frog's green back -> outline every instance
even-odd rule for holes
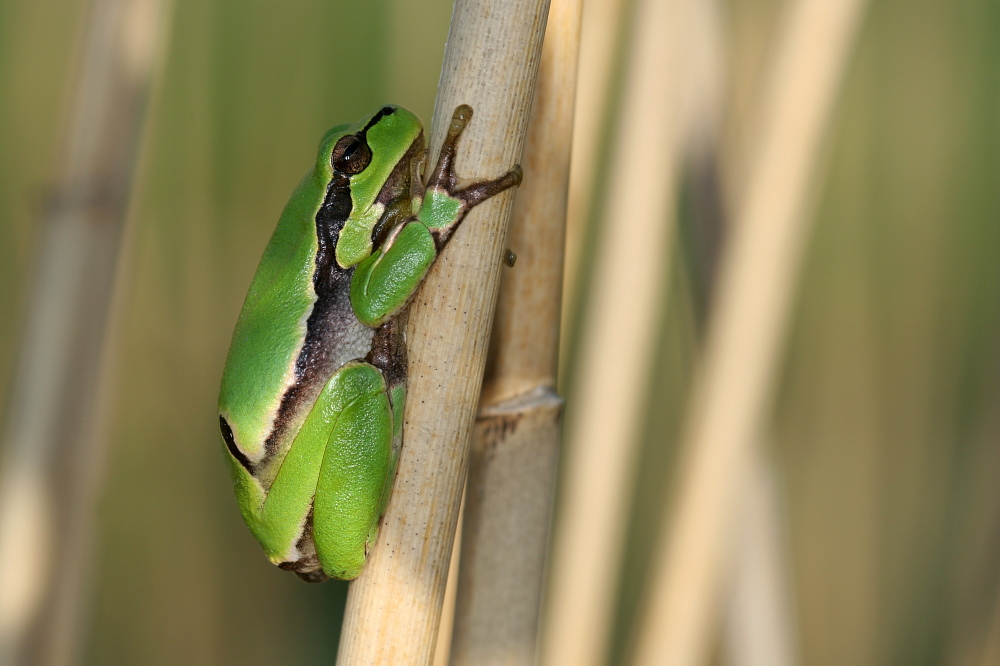
[[[255,459],[263,454],[264,441],[270,430],[284,391],[295,379],[295,362],[305,338],[307,320],[317,296],[312,283],[317,245],[315,230],[315,217],[325,194],[324,185],[316,173],[310,173],[300,183],[284,210],[255,274],[234,332],[224,372],[219,401],[220,412],[227,420],[242,451],[249,457]]]

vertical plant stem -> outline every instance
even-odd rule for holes
[[[627,0],[586,0],[581,17],[579,62],[569,187],[566,216],[565,266],[565,295],[563,305],[563,322],[573,322],[579,296],[580,272],[586,229],[593,205],[602,132],[611,104],[612,76]],[[562,331],[563,340],[572,333],[567,325]],[[566,347],[563,343],[561,347],[565,353]]]
[[[464,508],[464,495],[460,512],[451,554],[441,614],[433,661],[434,666],[447,666],[451,659],[451,648],[455,622],[459,570],[461,559],[460,555],[462,535]]]
[[[586,666],[605,662],[624,536],[639,423],[645,400],[662,301],[662,289],[668,270],[682,126],[686,118],[685,48],[691,0],[639,0],[635,10],[621,111],[613,139],[606,198],[594,264],[587,269],[595,273],[583,328],[573,405],[568,409],[566,460],[553,547],[550,587],[545,616],[542,662],[548,665]]]
[[[146,117],[147,101],[165,32],[166,0],[94,0],[91,5],[64,139],[58,154],[54,191],[43,221],[42,240],[20,355],[4,423],[0,477],[0,643],[0,663],[62,664],[74,662],[88,587],[94,507],[104,454],[104,432],[113,296],[135,165]]]
[[[724,637],[724,663],[728,666],[793,666],[798,663],[788,584],[789,573],[781,497],[778,491],[774,463],[765,451],[758,450],[752,461],[742,487],[735,522],[736,532],[733,541],[733,570],[727,574]]]
[[[694,388],[684,436],[678,500],[663,541],[662,568],[654,575],[649,606],[634,640],[635,663],[686,666],[705,663],[710,629],[714,619],[728,538],[732,529],[737,501],[769,404],[806,229],[805,203],[815,174],[821,140],[864,5],[864,0],[793,0],[776,51],[762,112],[758,147],[743,201],[739,203],[730,241],[726,247],[700,375]]]
[[[517,196],[508,244],[517,255],[516,265],[503,272],[488,367],[472,446],[463,530],[462,553],[452,652],[452,664],[535,664],[539,613],[560,439],[562,402],[555,390],[559,345],[565,224],[580,23],[581,0],[553,0],[550,10],[524,158],[525,181]]]
[[[409,372],[403,447],[393,493],[375,546],[364,573],[351,585],[338,657],[338,664],[428,664],[432,659],[466,467],[469,441],[480,391],[513,194],[510,190],[474,208],[429,272],[411,307],[408,326]],[[455,5],[430,139],[433,164],[454,110],[460,103],[471,105],[476,113],[460,142],[456,170],[463,177],[495,177],[513,167],[521,153],[541,47],[548,4],[545,0],[459,0]]]

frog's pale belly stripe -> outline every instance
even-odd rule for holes
[[[281,392],[268,407],[268,417],[269,428],[256,443],[260,454],[254,458],[247,456],[255,468],[262,466],[269,455],[266,443],[271,434],[274,430],[276,421],[283,402],[283,398],[298,380],[296,369],[297,361],[293,361],[286,372]],[[308,310],[304,312],[297,325],[298,329],[302,332],[300,341],[294,355],[295,360],[300,356],[305,342],[308,329],[308,321],[315,306],[316,300],[314,292],[313,302]]]

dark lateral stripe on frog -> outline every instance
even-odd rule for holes
[[[220,415],[219,418],[222,435],[227,448],[230,453],[239,464],[252,474],[252,464],[243,452],[236,445],[234,434],[229,424],[225,418]]]
[[[308,318],[305,339],[295,365],[296,381],[283,395],[271,432],[265,442],[265,454],[257,467],[265,467],[279,450],[281,440],[303,401],[311,402],[336,368],[330,366],[330,348],[336,345],[336,321],[354,316],[349,299],[349,282],[354,269],[342,269],[336,262],[334,249],[337,237],[351,211],[352,205],[348,178],[341,175],[334,175],[325,199],[315,217],[317,248],[313,286],[317,299]]]
[[[366,361],[379,369],[385,379],[387,386],[390,391],[406,382],[407,362],[407,353],[401,324],[395,319],[389,319],[376,329]]]
[[[351,213],[353,204],[350,191],[350,178],[340,174],[334,174],[323,203],[315,216],[317,248],[313,286],[317,299],[308,319],[305,339],[295,365],[296,381],[286,392],[278,409],[271,432],[265,442],[265,455],[255,467],[264,468],[279,451],[281,441],[302,404],[314,401],[324,385],[341,364],[332,358],[332,351],[342,347],[342,339],[345,333],[338,324],[355,318],[349,295],[349,284],[355,268],[342,269],[336,261],[335,248],[340,232]],[[380,191],[378,201],[388,189],[398,188],[399,178],[404,178],[409,168],[409,160],[402,160]],[[395,112],[394,107],[384,107],[356,136],[365,142],[367,130],[380,118]]]
[[[366,136],[368,130],[380,121],[383,117],[394,114],[396,110],[396,107],[390,106],[384,106],[372,117],[362,130],[357,133],[357,136],[363,140],[365,140]]]

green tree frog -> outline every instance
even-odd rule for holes
[[[287,203],[262,258],[236,324],[223,375],[219,400],[219,423],[242,517],[272,563],[310,582],[357,578],[377,537],[380,519],[387,503],[402,442],[402,421],[406,390],[407,361],[403,327],[399,317],[450,237],[473,206],[521,182],[519,166],[493,180],[462,184],[454,172],[456,145],[473,112],[466,104],[455,110],[438,162],[425,184],[421,176],[426,156],[423,128],[416,115],[398,106],[386,106],[355,124],[334,126],[321,140],[316,162]]]

